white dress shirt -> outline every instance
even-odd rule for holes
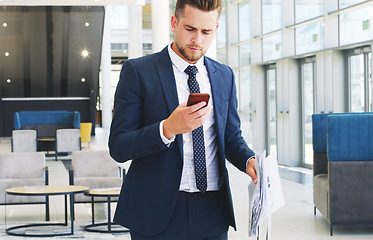
[[[215,191],[219,189],[219,176],[217,154],[216,136],[215,125],[214,112],[213,110],[209,113],[207,121],[203,125],[204,136],[206,156],[207,182],[207,191]],[[190,132],[183,135],[183,167],[180,187],[179,190],[189,192],[197,192],[199,191],[196,186],[193,153],[193,148],[192,133]],[[168,50],[172,63],[176,84],[179,104],[186,102],[189,97],[188,76],[184,71],[190,64],[177,55],[171,48],[171,44],[168,45]],[[211,89],[210,82],[207,70],[204,64],[204,58],[202,57],[195,65],[198,70],[196,77],[199,84],[201,94],[202,93],[209,93],[210,95],[209,105],[213,105],[213,97],[211,93]],[[160,134],[165,144],[169,144],[174,141],[175,138],[169,139],[165,138],[163,134],[163,120],[160,125]]]

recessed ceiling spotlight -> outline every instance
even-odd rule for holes
[[[90,25],[89,22],[86,22],[85,25],[87,27]]]
[[[8,79],[6,80],[8,84],[9,83],[11,82],[11,79]]]
[[[89,54],[87,50],[83,50],[82,52],[82,56],[85,57],[87,57]]]
[[[5,21],[3,24],[3,27],[7,27],[7,23]]]
[[[84,82],[87,80],[85,78],[81,78],[81,82],[85,83]]]
[[[9,52],[5,52],[5,56],[9,57],[8,56],[10,55]]]

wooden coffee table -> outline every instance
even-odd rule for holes
[[[7,189],[6,193],[11,195],[28,196],[40,196],[65,195],[65,223],[39,223],[20,225],[12,227],[6,229],[6,233],[10,235],[22,236],[41,237],[47,237],[69,235],[74,235],[74,210],[73,195],[75,194],[82,193],[89,190],[89,187],[84,186],[66,185],[48,185],[44,186],[33,186],[27,187],[27,186],[11,188]],[[14,230],[33,227],[50,226],[68,226],[67,201],[67,196],[70,195],[70,222],[71,228],[70,232],[62,232],[50,234],[31,234],[15,232]]]

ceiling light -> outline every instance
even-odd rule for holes
[[[8,56],[10,55],[9,52],[5,52],[5,56],[9,57]]]
[[[84,82],[87,80],[85,78],[81,78],[81,82],[85,83]]]
[[[90,25],[89,22],[86,22],[85,25],[87,27]]]
[[[83,50],[82,52],[82,56],[85,57],[87,57],[89,54],[87,50]]]
[[[11,79],[8,79],[6,80],[8,84],[9,83],[11,82]]]
[[[3,24],[3,27],[7,27],[7,23],[5,21]]]

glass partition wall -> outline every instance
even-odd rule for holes
[[[371,51],[369,46],[366,47],[358,48],[351,50],[347,52],[348,62],[348,71],[349,93],[349,112],[363,112],[372,111],[372,94],[371,59]]]
[[[268,135],[267,152],[270,153],[276,151],[277,151],[277,98],[276,75],[276,66],[274,65],[270,65],[266,67],[266,72],[267,94],[267,133],[268,131],[267,137]]]
[[[242,128],[245,138],[255,150],[277,151],[279,164],[298,166],[312,167],[312,114],[324,112],[373,111],[372,61],[371,50],[373,43],[373,1],[360,0],[225,0],[223,12],[219,21],[220,25],[217,36],[217,60],[227,64],[235,71],[239,98],[238,110],[241,116]]]
[[[310,166],[313,164],[313,157],[312,134],[312,114],[316,113],[315,106],[315,98],[314,89],[316,89],[315,85],[316,67],[316,57],[308,57],[300,61],[301,77],[301,82],[302,90],[301,94],[302,106],[302,132],[303,152],[304,164]]]

